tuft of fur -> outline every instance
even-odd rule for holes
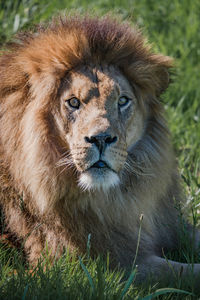
[[[120,23],[108,17],[96,18],[76,16],[56,19],[46,27],[41,27],[35,32],[29,32],[19,35],[0,56],[0,201],[6,218],[7,228],[19,238],[25,240],[25,251],[30,261],[34,261],[38,259],[47,241],[53,256],[56,252],[59,244],[60,254],[64,248],[85,252],[88,235],[91,234],[91,250],[93,254],[110,252],[112,263],[115,267],[118,263],[123,267],[130,266],[135,256],[140,214],[144,215],[138,258],[138,263],[143,277],[149,272],[160,269],[161,274],[167,267],[163,262],[159,264],[156,259],[162,255],[162,249],[172,249],[178,245],[178,223],[177,212],[174,206],[174,200],[181,202],[181,192],[179,186],[179,177],[176,171],[174,156],[171,147],[159,97],[169,84],[169,70],[172,66],[172,58],[154,53],[137,28],[133,28],[127,23]],[[58,100],[63,81],[84,66],[97,67],[102,69],[106,66],[113,66],[123,74],[133,88],[141,108],[149,113],[144,122],[144,131],[141,138],[134,145],[130,145],[123,171],[118,176],[113,173],[104,189],[98,188],[87,190],[90,178],[83,174],[78,184],[77,171],[72,160],[69,147],[63,137],[70,132],[70,127],[65,126],[65,133],[61,129],[61,120],[57,113]],[[154,262],[152,267],[150,261]]]

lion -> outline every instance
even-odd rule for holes
[[[40,26],[36,31],[21,33],[3,51],[0,60],[0,200],[8,230],[19,240],[23,241],[25,253],[30,263],[37,262],[47,243],[52,256],[62,254],[64,249],[86,253],[88,236],[91,235],[91,256],[110,254],[111,266],[128,269],[135,261],[138,267],[138,280],[143,280],[150,274],[157,281],[163,273],[170,276],[175,272],[187,276],[190,270],[190,265],[165,259],[162,254],[178,247],[180,230],[179,215],[174,203],[182,203],[184,198],[180,184],[180,180],[160,97],[169,85],[170,70],[173,66],[173,61],[170,57],[154,53],[139,29],[126,22],[120,22],[107,16],[102,18],[73,16],[54,20],[47,26]],[[200,264],[194,264],[193,270],[196,275],[200,270]],[[138,250],[138,233],[141,225],[141,231]],[[196,246],[200,238],[197,233]]]

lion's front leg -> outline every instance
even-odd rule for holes
[[[137,279],[140,283],[149,279],[150,282],[154,284],[162,282],[169,284],[173,286],[180,280],[182,282],[187,284],[194,284],[194,288],[199,291],[200,273],[200,264],[193,264],[181,263],[163,258],[156,255],[151,255],[138,262],[138,274]]]
[[[44,251],[45,243],[45,239],[41,231],[36,229],[37,230],[34,230],[29,234],[25,237],[23,247],[27,258],[30,263],[36,265],[39,259]]]

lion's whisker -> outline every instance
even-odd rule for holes
[[[128,159],[125,163],[124,166],[127,171],[136,175],[141,176],[153,176],[153,173],[151,172],[147,172],[150,171],[149,169],[138,165],[129,158]]]

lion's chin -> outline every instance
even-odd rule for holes
[[[120,181],[119,177],[116,172],[108,168],[99,169],[97,168],[91,168],[80,174],[79,181],[78,183],[80,188],[86,191],[86,190],[93,191],[98,190],[106,192],[111,188],[115,187],[119,185]]]

